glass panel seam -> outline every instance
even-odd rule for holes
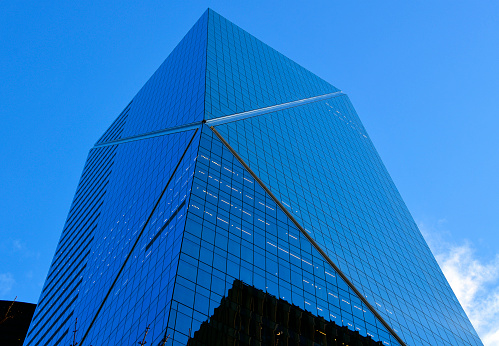
[[[163,189],[154,206],[148,218],[144,224],[131,249],[124,261],[122,265],[104,298],[102,302],[97,310],[84,335],[79,344],[82,345],[89,333],[99,314],[113,289],[136,247],[138,244],[141,237],[153,216],[155,211],[158,206],[170,183],[173,179],[184,158],[194,139],[199,129],[200,128],[196,128],[190,140],[171,175],[168,181]]]
[[[97,142],[94,146],[94,148],[99,148],[117,144],[119,144],[139,140],[190,130],[198,127],[205,122],[209,125],[214,126],[221,124],[240,120],[273,112],[303,105],[340,96],[347,95],[339,91],[338,92],[330,93],[280,104],[268,107],[261,108],[245,112],[228,115],[213,119],[200,121],[161,130],[124,138],[101,143]]]
[[[94,145],[94,148],[99,148],[119,144],[140,140],[147,139],[155,137],[181,132],[187,131],[195,129],[197,130],[202,123],[202,121],[200,121],[169,128],[157,131],[149,132],[145,134],[137,135],[111,141],[102,143],[98,143]]]
[[[389,325],[353,284],[329,257],[315,241],[305,230],[285,207],[266,186],[265,184],[251,169],[237,153],[212,125],[210,128],[214,133],[236,158],[251,175],[287,216],[307,239],[312,245],[323,257],[354,292],[383,325],[402,346],[406,346],[405,343]]]
[[[233,114],[212,119],[206,121],[207,125],[214,126],[230,122],[236,121],[277,111],[299,106],[305,105],[311,103],[344,95],[347,95],[339,91],[338,92],[330,93],[312,97],[289,102],[267,107],[257,109],[245,112]]]

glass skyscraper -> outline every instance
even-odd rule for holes
[[[252,336],[252,344],[286,344],[300,337],[295,331],[305,334],[304,324],[291,327],[292,321],[308,321],[310,338],[325,337],[332,325],[348,329],[356,338],[389,345],[483,345],[441,271],[377,153],[346,94],[263,43],[213,11],[208,9],[124,110],[91,149],[24,345],[71,345],[75,339],[79,345],[132,345],[144,341],[149,345],[202,345],[208,329],[241,335],[243,329],[266,330],[265,336]],[[222,311],[248,311],[259,318],[234,318],[234,325],[223,327],[217,316],[230,314]],[[259,298],[236,298],[244,292]],[[289,328],[282,324],[285,309]],[[260,307],[262,301],[275,310]],[[237,302],[246,302],[243,310]],[[296,320],[290,314],[302,314]]]

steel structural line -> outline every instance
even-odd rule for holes
[[[383,325],[402,346],[407,346],[404,342],[382,317],[353,284],[337,266],[298,222],[293,216],[259,178],[244,161],[238,154],[220,134],[213,126],[209,127],[220,140],[231,152],[236,158],[252,176],[281,209],[301,232],[309,241],[313,246],[331,266],[345,282],[356,294],[368,308],[378,319]]]
[[[267,107],[257,109],[245,112],[229,115],[207,120],[205,121],[207,125],[214,126],[230,122],[244,119],[269,113],[274,112],[281,110],[317,102],[323,100],[340,96],[346,95],[340,91],[331,93],[298,100]]]
[[[150,132],[145,134],[137,135],[124,138],[106,142],[98,144],[95,144],[93,148],[97,148],[109,146],[134,141],[151,138],[164,135],[186,131],[196,129],[204,122],[200,121],[199,122],[195,122],[183,125],[173,127],[157,131]]]
[[[118,280],[127,263],[139,241],[161,200],[174,176],[198,131],[197,128],[194,133],[175,168],[172,173],[169,179],[161,193],[148,218],[145,223],[136,239],[130,251],[115,278],[102,302],[99,307],[79,344],[82,345],[89,333],[99,314]]]
[[[93,148],[98,148],[140,140],[180,132],[191,130],[197,128],[204,123],[208,125],[213,126],[245,119],[248,118],[262,115],[286,109],[300,106],[340,96],[347,95],[339,91],[338,92],[330,93],[312,97],[289,102],[276,105],[224,116],[212,119],[200,121],[151,132],[144,134],[127,137],[97,144],[95,144]]]

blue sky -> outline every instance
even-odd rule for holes
[[[453,287],[486,344],[499,344],[499,310],[499,147],[496,133],[499,123],[499,3],[495,1],[318,1],[311,3],[288,1],[250,1],[128,2],[4,1],[0,3],[0,158],[0,298],[36,302],[43,284],[89,149],[206,9],[210,7],[268,44],[338,87],[348,94],[413,216],[427,238]]]

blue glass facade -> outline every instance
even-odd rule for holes
[[[77,339],[81,345],[132,345],[145,338],[149,344],[184,345],[204,321],[208,320],[236,279],[299,307],[388,345],[482,345],[413,220],[346,95],[333,86],[271,48],[216,13],[208,9],[91,150],[38,305],[25,345],[60,345],[72,343],[74,323],[78,318]]]

